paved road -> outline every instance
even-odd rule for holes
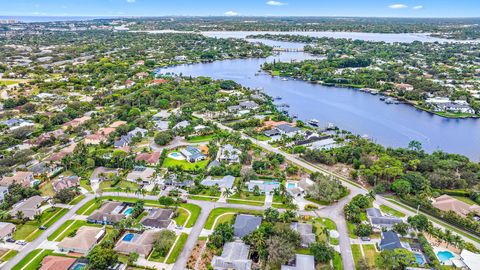
[[[23,259],[27,254],[36,249],[45,241],[48,239],[46,238],[61,226],[61,225],[74,216],[76,211],[86,203],[94,198],[94,194],[85,194],[86,196],[85,198],[74,206],[62,217],[56,222],[48,228],[36,239],[28,244],[14,257],[5,263],[1,268],[6,270],[11,269]]]

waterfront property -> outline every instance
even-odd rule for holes
[[[262,220],[262,218],[258,216],[244,214],[240,214],[236,216],[236,217],[234,225],[234,235],[237,237],[242,238],[247,235],[259,228],[261,224]]]
[[[67,237],[62,240],[57,246],[60,252],[73,253],[87,254],[94,246],[96,244],[102,239],[105,234],[105,230],[101,228],[85,226],[79,228],[74,237]]]
[[[242,241],[238,240],[239,241],[225,243],[221,256],[214,256],[211,263],[215,270],[225,270],[229,269],[246,270],[250,270],[252,265],[252,260],[248,259],[249,255],[250,246],[246,245]]]

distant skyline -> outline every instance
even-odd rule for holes
[[[476,0],[400,0],[396,1],[378,0],[284,0],[279,1],[267,0],[179,0],[173,1],[153,0],[14,0],[0,0],[0,16],[91,16],[95,17],[114,16],[228,16],[344,16],[367,17],[480,17],[480,1]]]

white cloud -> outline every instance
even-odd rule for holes
[[[228,11],[224,13],[224,15],[229,16],[235,16],[240,15],[236,12],[234,11]]]
[[[267,5],[276,6],[282,6],[287,5],[287,3],[276,1],[267,1],[266,3]]]
[[[137,1],[135,0],[126,0],[128,4],[129,3],[134,3]]]
[[[389,6],[389,8],[394,9],[400,9],[407,8],[408,6],[404,4],[393,4]]]
[[[411,9],[418,10],[423,9],[423,6],[422,5],[418,5],[416,6],[415,6]]]

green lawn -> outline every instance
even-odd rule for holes
[[[358,268],[359,263],[363,261],[363,257],[360,248],[361,248],[359,244],[353,244],[351,245],[352,253],[356,267],[358,270],[357,266]]]
[[[52,253],[53,253],[53,250],[36,249],[31,252],[24,257],[19,263],[12,268],[12,270],[36,270],[39,268],[43,258]]]
[[[102,204],[101,201],[96,202],[95,199],[92,199],[92,200],[88,202],[81,207],[76,211],[76,214],[81,215],[90,215],[94,210],[98,209],[101,205]]]
[[[214,138],[215,134],[209,134],[211,135],[195,136],[191,137],[187,140],[188,142],[193,143],[206,142],[212,140]]]
[[[194,200],[208,201],[213,202],[218,201],[219,197],[207,197],[195,195],[188,195],[189,199]]]
[[[22,225],[18,225],[16,230],[13,235],[13,239],[17,240],[21,240],[32,241],[42,234],[43,231],[37,228],[41,225],[48,227],[50,226],[68,212],[68,209],[60,208],[56,208],[53,212],[49,209],[45,210],[42,214],[42,218],[40,223],[35,220],[29,221]]]
[[[174,263],[177,259],[183,248],[188,237],[188,234],[184,233],[182,233],[179,237],[176,244],[175,245],[172,250],[169,257],[167,258],[166,263],[169,264]]]
[[[236,193],[230,196],[229,198],[232,199],[238,199],[255,201],[259,201],[263,203],[265,200],[265,195],[255,195],[249,192],[243,192],[240,194]],[[281,202],[280,200],[279,202]]]
[[[102,181],[100,184],[100,189],[105,192],[113,192],[117,191],[117,188],[119,188],[123,190],[128,189],[133,192],[134,191],[139,189],[139,185],[136,183],[129,181],[125,180],[121,180],[114,186],[112,186],[112,181]]]
[[[339,238],[330,238],[330,244],[333,245],[339,245]]]
[[[476,205],[476,202],[467,197],[461,196],[451,196],[453,197],[470,205]]]
[[[332,262],[335,270],[343,270],[343,264],[341,256],[341,254],[337,252],[336,251],[333,259]]]
[[[219,225],[219,224],[226,223],[230,223],[235,220],[234,219],[236,215],[232,213],[228,214],[225,214],[218,218],[217,223],[216,222],[215,227]]]
[[[43,196],[54,197],[55,193],[55,191],[51,182],[49,181],[50,182],[42,183],[39,188],[39,189],[42,195]]]
[[[10,250],[8,251],[1,256],[3,257],[0,257],[0,261],[5,262],[3,261],[7,261],[14,257],[19,252],[16,250]]]
[[[352,223],[347,221],[347,226],[349,234],[349,237],[352,238],[358,238],[355,234],[354,232],[356,227],[356,225]]]
[[[85,198],[85,195],[82,194],[78,196],[73,199],[69,204],[70,205],[75,205],[81,201]]]
[[[192,163],[189,162],[185,160],[177,160],[167,157],[164,161],[162,166],[166,168],[173,168],[179,166],[184,170],[187,171],[193,171],[206,168],[209,162],[209,160],[203,160],[198,162]]]
[[[239,204],[255,206],[263,206],[264,204],[264,202],[255,201],[241,200],[231,199],[227,199],[227,203]]]
[[[89,180],[85,179],[81,179],[80,182],[80,186],[84,188],[88,191],[91,192],[93,191],[92,187],[88,184]]]
[[[405,214],[394,209],[385,205],[380,205],[380,209],[383,213],[391,215],[397,217],[401,218],[405,217]]]
[[[374,245],[372,244],[364,244],[366,245],[362,245],[363,250],[365,255],[365,259],[367,263],[372,269],[375,268],[375,262],[377,255],[378,255]]]
[[[185,226],[185,227],[190,228],[195,224],[200,214],[201,210],[201,209],[198,205],[192,204],[181,204],[180,206],[189,210],[191,214],[191,216],[188,222]]]
[[[64,238],[68,236],[73,232],[77,231],[80,227],[84,226],[99,227],[103,227],[99,224],[92,224],[87,222],[83,220],[69,220],[63,224],[55,231],[49,236],[46,238],[50,241],[54,241],[59,242],[63,240]]]
[[[216,218],[222,214],[231,212],[234,213],[240,213],[258,215],[262,214],[261,212],[252,210],[248,210],[233,208],[214,208],[210,213],[206,221],[204,228],[207,229],[212,229],[213,224]]]
[[[19,83],[22,81],[16,80],[0,79],[0,86],[7,86]]]

